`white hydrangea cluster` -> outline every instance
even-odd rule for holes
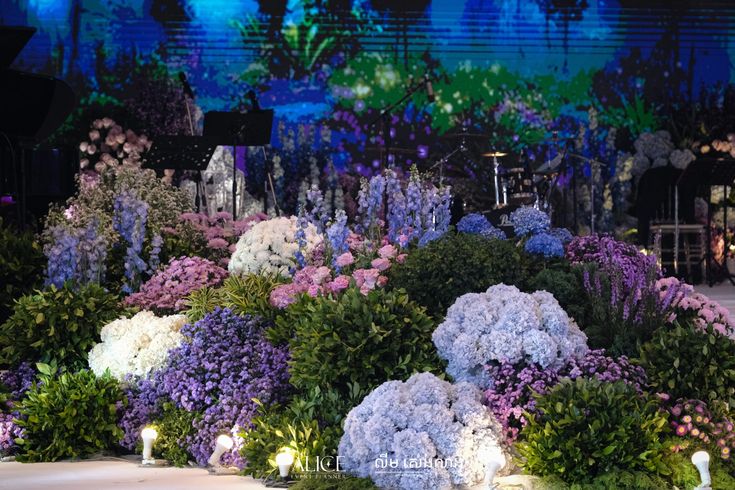
[[[431,490],[474,485],[483,482],[486,465],[493,455],[498,459],[503,453],[499,442],[502,429],[487,407],[482,404],[482,393],[477,387],[465,382],[454,384],[444,381],[429,373],[414,374],[407,382],[389,381],[379,386],[348,414],[344,427],[344,434],[338,447],[342,468],[351,474],[372,479],[378,487],[400,490]]]
[[[545,291],[537,291],[531,294],[521,292],[514,286],[502,284],[490,287],[485,293],[472,293],[461,296],[448,310],[445,321],[433,332],[433,340],[440,356],[448,361],[447,372],[458,381],[470,381],[484,388],[489,388],[491,381],[485,373],[484,367],[491,361],[516,363],[523,361],[535,363],[543,368],[560,367],[572,358],[581,358],[588,350],[586,336],[560,306],[552,294]]]
[[[640,176],[650,168],[665,166],[669,164],[677,168],[682,169],[686,168],[696,157],[690,149],[676,149],[669,132],[663,130],[650,133],[642,133],[634,143],[636,151],[634,158],[633,172],[635,176]]]
[[[88,356],[89,367],[98,377],[109,369],[110,374],[121,381],[126,375],[145,376],[151,371],[162,367],[167,359],[169,350],[177,347],[183,342],[183,336],[179,331],[187,321],[186,315],[175,315],[159,317],[149,311],[142,311],[129,319],[121,318],[106,325],[101,331],[101,342],[94,346]]]
[[[230,273],[242,275],[251,274],[279,274],[283,276],[289,276],[289,268],[296,264],[295,255],[300,248],[296,237],[297,227],[297,217],[280,217],[257,223],[240,237],[228,266]],[[321,242],[321,238],[314,225],[309,224],[305,231],[305,245],[302,253],[308,257]]]

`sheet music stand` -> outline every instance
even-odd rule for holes
[[[212,138],[219,145],[236,147],[232,160],[232,218],[237,220],[237,146],[262,146],[269,145],[271,141],[271,133],[273,129],[273,109],[262,109],[243,112],[231,112],[209,111],[204,116],[204,136]],[[266,191],[265,196],[267,209],[268,194]],[[268,173],[267,162],[263,162],[266,166],[266,173]]]
[[[706,252],[706,267],[709,287],[714,285],[711,268],[712,258],[711,235],[712,212],[711,197],[711,187],[715,186],[732,187],[735,183],[735,160],[722,157],[712,157],[708,158],[700,158],[692,162],[682,173],[677,182],[675,202],[675,213],[676,221],[678,225],[678,186],[683,182],[689,183],[694,182],[698,184],[707,186],[707,203],[708,207],[706,237],[707,241]],[[725,222],[725,229],[727,226],[727,204],[725,204],[724,212]],[[728,270],[727,277],[734,285],[735,280]],[[676,236],[676,246],[678,250],[678,236]]]
[[[158,170],[172,169],[177,170],[192,170],[197,172],[195,206],[200,213],[201,195],[201,172],[206,169],[218,145],[212,139],[200,136],[159,136],[154,141],[150,150],[143,155],[143,168]]]

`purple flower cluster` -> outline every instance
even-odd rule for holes
[[[212,452],[218,435],[230,432],[237,427],[247,427],[257,410],[256,398],[266,405],[284,401],[290,390],[288,368],[289,355],[286,347],[275,347],[265,338],[262,320],[256,317],[235,315],[231,310],[218,308],[195,324],[183,326],[181,332],[189,341],[170,351],[167,366],[152,375],[150,380],[143,380],[133,392],[133,397],[122,425],[126,433],[124,443],[129,446],[137,436],[142,425],[153,421],[156,404],[160,402],[159,396],[166,396],[180,408],[200,415],[195,422],[196,434],[186,439],[187,448],[199,464],[204,465]],[[223,463],[244,466],[237,446],[223,456]]]
[[[704,402],[696,399],[688,400],[679,399],[667,408],[671,427],[678,438],[677,443],[671,449],[676,452],[685,449],[692,444],[696,446],[710,449],[719,452],[719,456],[724,460],[729,460],[735,447],[735,424],[729,418],[717,419]],[[668,395],[660,395],[664,401],[668,401]]]
[[[551,226],[551,220],[547,214],[530,206],[524,206],[517,209],[510,214],[509,218],[517,236],[525,236],[538,234],[549,230]]]
[[[316,226],[318,233],[323,233],[327,222],[327,213],[323,194],[317,185],[313,184],[307,192],[306,197],[307,201],[310,205],[310,209],[307,214],[307,219]]]
[[[185,299],[190,293],[204,287],[214,287],[220,285],[228,275],[226,270],[218,266],[214,262],[198,257],[182,257],[171,259],[167,267],[157,273],[142,285],[139,292],[132,294],[125,299],[126,305],[133,305],[162,314],[169,314],[183,310],[185,306]]]
[[[5,404],[0,403],[0,456],[12,455],[16,447],[15,439],[24,437],[24,429],[15,424],[14,420],[21,415],[13,409],[15,401],[20,400],[30,388],[35,377],[35,372],[30,363],[21,363],[15,370],[4,371],[0,372],[0,389],[6,390],[10,400]]]
[[[306,258],[304,254],[307,244],[306,231],[309,225],[309,221],[302,208],[299,213],[299,216],[297,222],[297,228],[294,236],[298,244],[298,248],[295,253],[295,257],[299,267],[302,268],[306,266]]]
[[[420,179],[417,172],[412,171],[406,189],[406,211],[407,219],[404,233],[408,238],[409,241],[422,235],[422,219],[423,199]]]
[[[580,264],[591,263],[596,264],[600,269],[609,274],[614,273],[621,274],[626,290],[630,290],[639,284],[642,276],[655,276],[650,279],[654,281],[660,277],[660,273],[655,256],[643,254],[633,245],[622,242],[608,236],[591,235],[582,237],[576,237],[568,244],[566,255],[570,262]]]
[[[114,203],[113,225],[114,229],[127,244],[124,268],[126,280],[122,290],[126,293],[131,293],[137,290],[141,280],[141,275],[148,270],[148,266],[142,257],[143,246],[145,238],[149,206],[147,202],[140,199],[132,191],[125,191],[116,196]]]
[[[533,412],[535,408],[533,393],[545,394],[563,378],[593,377],[605,382],[613,382],[621,380],[633,386],[641,393],[646,385],[646,377],[643,369],[630,363],[626,357],[613,358],[605,355],[604,350],[591,350],[581,360],[571,359],[562,369],[543,369],[534,364],[514,364],[506,362],[485,366],[492,382],[492,387],[485,391],[485,402],[503,426],[505,434],[509,441],[515,440],[520,430],[526,423],[523,411]]]
[[[0,372],[0,385],[4,386],[8,391],[11,399],[16,400],[20,400],[30,388],[36,376],[36,372],[30,362],[23,362],[14,369]]]
[[[122,415],[117,425],[123,430],[124,435],[120,442],[121,446],[129,450],[134,450],[140,438],[140,433],[143,428],[154,421],[160,414],[160,402],[165,398],[160,389],[161,370],[154,373],[148,378],[138,380],[128,379],[123,391],[128,401],[127,407],[117,406]]]
[[[336,262],[339,256],[348,251],[349,247],[347,241],[350,231],[347,225],[347,216],[344,210],[338,210],[335,215],[335,218],[332,224],[327,228],[326,233],[332,253],[332,264],[338,275],[341,268]]]
[[[524,248],[527,253],[534,255],[538,255],[548,259],[549,258],[563,257],[565,253],[563,244],[561,240],[552,234],[546,232],[542,232],[532,236],[527,240]]]

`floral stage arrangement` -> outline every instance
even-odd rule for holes
[[[509,215],[509,228],[502,230],[477,213],[452,221],[450,187],[437,186],[416,170],[401,175],[391,169],[361,180],[352,211],[329,205],[318,185],[309,188],[295,216],[254,215],[239,220],[224,212],[211,216],[192,212],[187,195],[140,165],[137,154],[148,141],[102,121],[85,150],[103,140],[111,154],[87,162],[74,198],[50,211],[39,236],[3,231],[2,247],[13,247],[24,266],[7,276],[14,302],[5,304],[0,321],[0,456],[24,462],[55,461],[105,455],[142,454],[141,464],[209,467],[214,473],[227,470],[302,489],[432,489],[503,486],[512,476],[525,475],[527,488],[571,489],[646,488],[695,488],[709,477],[711,488],[735,488],[735,416],[735,321],[727,310],[675,277],[665,277],[655,257],[609,235],[574,236],[534,207],[520,207]]]

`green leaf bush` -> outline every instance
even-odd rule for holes
[[[12,315],[0,328],[0,366],[14,366],[23,361],[50,363],[53,359],[60,367],[67,367],[70,371],[87,367],[87,352],[100,340],[99,333],[102,327],[118,317],[123,310],[119,306],[117,297],[96,284],[87,285],[77,289],[66,283],[61,289],[51,286],[44,290],[24,296],[17,301]]]
[[[25,462],[39,462],[56,461],[63,458],[79,458],[114,448],[123,435],[122,431],[116,424],[118,417],[118,404],[125,404],[126,400],[116,379],[109,376],[97,377],[90,371],[85,370],[75,373],[64,373],[55,378],[47,372],[42,378],[42,383],[34,383],[19,406],[20,419],[17,424],[25,429],[24,438],[16,440],[20,449],[18,460]]]
[[[526,292],[533,292],[539,290],[544,290],[552,294],[569,316],[575,319],[579,326],[584,329],[586,325],[585,321],[588,316],[589,303],[586,298],[586,294],[584,290],[580,268],[572,268],[562,266],[554,268],[544,268],[530,278],[527,283]]]
[[[640,365],[646,370],[651,390],[668,393],[673,399],[681,398],[702,400],[713,408],[726,404],[731,410],[735,405],[735,341],[716,333],[710,324],[704,331],[690,321],[681,323],[677,322],[673,327],[659,329],[650,341],[642,346],[640,352]]]
[[[275,316],[276,312],[269,303],[270,293],[275,287],[284,282],[283,278],[266,275],[248,275],[244,276],[228,276],[221,287],[217,288],[206,287],[193,292],[186,300],[188,310],[186,313],[190,321],[195,322],[200,320],[207,314],[213,311],[216,307],[229,308],[239,315],[249,314],[271,319]]]
[[[167,401],[162,404],[161,417],[150,425],[159,433],[153,448],[154,455],[166,460],[175,466],[180,467],[186,466],[189,461],[193,461],[194,457],[186,450],[186,438],[195,434],[194,422],[198,414],[178,407],[173,403]],[[142,452],[142,442],[138,452]]]
[[[502,283],[515,285],[522,284],[526,277],[525,266],[521,251],[511,242],[506,240],[490,239],[477,235],[447,233],[442,239],[431,242],[424,247],[415,250],[410,253],[403,264],[395,264],[389,271],[389,288],[404,289],[412,300],[425,307],[429,313],[437,318],[443,316],[458,297],[470,292],[483,292],[493,285]]]
[[[6,321],[12,311],[14,301],[42,284],[45,262],[45,258],[41,247],[32,234],[27,232],[21,233],[4,225],[0,218],[0,323]]]
[[[521,442],[516,445],[522,459],[521,464],[527,472],[544,477],[557,476],[567,483],[587,483],[599,476],[618,470],[629,472],[642,471],[655,474],[664,474],[668,472],[663,462],[665,450],[660,440],[661,436],[667,429],[667,417],[665,412],[660,411],[657,399],[646,395],[639,395],[634,388],[623,382],[607,383],[594,379],[577,378],[576,380],[565,379],[544,396],[536,395],[536,412],[524,414],[529,422],[521,431]]]
[[[364,296],[357,287],[350,287],[338,298],[324,297],[311,298],[305,294],[276,319],[276,326],[267,332],[272,341],[288,339],[291,357],[289,364],[292,384],[297,388],[306,391],[318,386],[324,389],[332,389],[347,398],[354,383],[369,391],[387,380],[405,380],[415,372],[429,371],[435,373],[442,373],[442,363],[437,356],[431,337],[436,325],[423,308],[412,302],[403,290],[386,291],[382,289],[374,290]]]

